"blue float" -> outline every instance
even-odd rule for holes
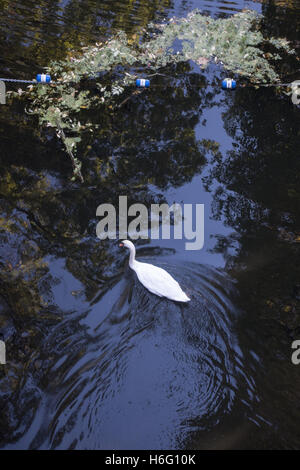
[[[48,74],[37,74],[36,79],[38,83],[50,83],[51,81],[51,76]]]
[[[137,79],[136,82],[136,86],[139,87],[144,87],[148,88],[150,85],[150,80],[146,79]]]
[[[228,78],[225,78],[222,82],[222,89],[235,89],[236,87],[236,81],[232,79]]]

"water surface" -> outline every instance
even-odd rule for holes
[[[0,332],[7,345],[8,364],[0,372],[0,445],[4,448],[165,449],[194,448],[295,448],[299,447],[299,372],[290,360],[292,339],[300,336],[299,234],[299,111],[288,97],[269,89],[241,88],[232,93],[223,93],[217,85],[225,73],[212,63],[204,73],[192,63],[165,71],[170,78],[157,77],[148,93],[133,98],[118,113],[99,115],[102,131],[82,145],[85,183],[81,185],[70,182],[71,167],[58,143],[25,116],[21,103],[0,108],[1,208],[0,229],[1,309]],[[1,3],[0,46],[1,75],[29,79],[52,59],[64,57],[71,49],[108,37],[120,28],[133,36],[151,21],[159,21],[175,15],[183,16],[196,7],[208,15],[220,18],[250,7],[263,12],[266,31],[295,40],[299,21],[297,1],[282,5],[244,1],[100,2],[95,1],[43,2]],[[115,242],[100,242],[96,237],[96,208],[102,201],[117,204],[118,196],[126,194],[131,202],[205,203],[205,248],[194,253],[185,250],[185,240],[154,240],[138,244],[138,258],[165,268],[179,281],[193,301],[182,306],[147,293],[128,268],[124,255]],[[281,72],[292,77],[296,67],[287,61]],[[108,180],[103,180],[101,170],[112,167]]]

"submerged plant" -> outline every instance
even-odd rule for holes
[[[205,69],[212,59],[231,72],[236,73],[256,83],[279,83],[279,77],[271,62],[282,58],[279,54],[269,52],[265,54],[263,48],[267,45],[272,48],[289,54],[294,52],[285,39],[265,39],[260,29],[261,16],[253,11],[245,11],[224,19],[215,19],[202,15],[197,9],[184,18],[173,18],[166,24],[150,25],[141,44],[132,45],[125,34],[121,32],[107,42],[85,47],[79,52],[73,52],[66,60],[52,62],[46,70],[52,75],[53,83],[49,85],[30,86],[26,94],[30,102],[26,112],[38,115],[39,123],[55,129],[72,161],[73,169],[73,178],[79,178],[82,182],[81,163],[75,154],[83,131],[92,131],[100,124],[94,124],[89,117],[85,116],[83,111],[97,109],[102,106],[112,109],[118,104],[119,96],[125,93],[134,83],[142,67],[144,75],[156,74],[160,69],[176,62],[193,61]],[[181,50],[175,50],[174,45],[176,40],[180,42]]]

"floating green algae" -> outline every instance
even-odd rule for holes
[[[120,106],[120,95],[126,95],[138,77],[142,74],[148,76],[176,62],[193,61],[204,68],[213,60],[232,73],[236,73],[253,82],[262,84],[279,82],[279,77],[275,70],[273,63],[282,58],[278,52],[285,54],[295,53],[285,39],[272,38],[266,39],[260,29],[262,16],[253,11],[247,10],[225,19],[215,19],[202,15],[198,10],[194,10],[185,18],[172,18],[168,23],[151,25],[143,33],[143,41],[132,44],[124,32],[120,32],[108,41],[83,48],[80,52],[73,51],[65,60],[51,62],[46,71],[51,74],[54,83],[49,85],[30,86],[26,94],[29,100],[27,113],[38,115],[39,124],[56,129],[57,136],[61,139],[73,165],[73,178],[79,178],[82,182],[81,162],[76,155],[77,147],[81,140],[82,131],[91,131],[98,126],[88,117],[88,111],[106,107],[112,110]],[[181,45],[181,51],[174,50],[174,43],[178,39]],[[266,47],[271,48],[271,52],[264,53]],[[94,86],[91,90],[91,81]]]

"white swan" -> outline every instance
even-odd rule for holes
[[[135,271],[140,282],[152,293],[160,297],[165,297],[172,300],[182,302],[187,302],[191,300],[183,291],[177,281],[165,270],[151,264],[140,262],[135,260],[135,255],[136,251],[134,245],[131,241],[125,240],[118,245],[121,247],[125,246],[130,250],[129,267]]]

